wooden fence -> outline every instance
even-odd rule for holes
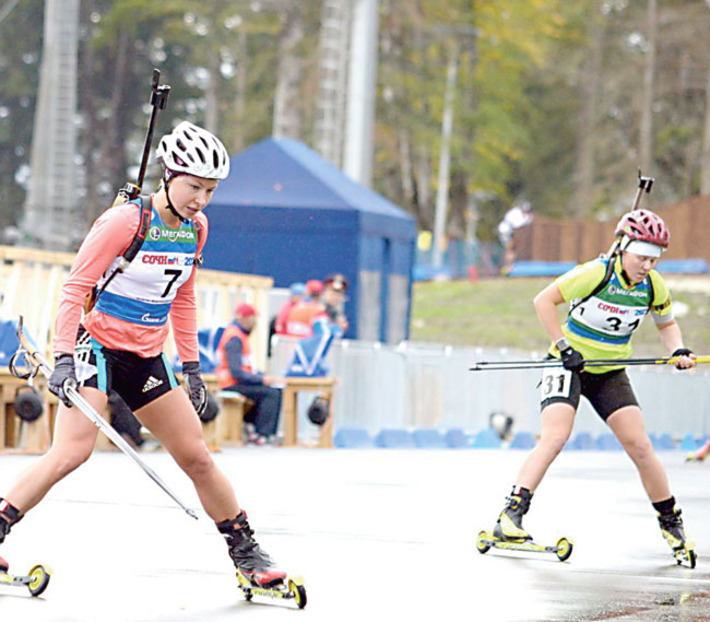
[[[603,222],[565,218],[554,218],[540,215],[536,215],[532,224],[515,232],[515,244],[517,259],[521,260],[581,262],[595,257],[608,250],[613,240],[615,227],[619,218]],[[710,245],[706,240],[710,227],[710,196],[696,196],[671,206],[654,209],[657,214],[663,218],[671,233],[671,242],[668,250],[663,258],[674,259],[704,258],[710,266]]]

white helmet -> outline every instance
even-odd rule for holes
[[[175,127],[173,131],[162,138],[156,151],[156,156],[170,173],[186,173],[201,178],[222,180],[228,176],[230,167],[229,156],[222,142],[211,133],[187,121],[183,121]]]

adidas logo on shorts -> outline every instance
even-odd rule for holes
[[[157,379],[151,375],[147,380],[142,388],[142,392],[145,393],[163,384],[163,380]]]

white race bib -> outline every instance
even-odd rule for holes
[[[543,370],[540,388],[541,390],[541,400],[557,397],[569,398],[571,388],[572,372],[561,367],[550,367]]]

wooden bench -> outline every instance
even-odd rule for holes
[[[207,444],[211,451],[220,451],[220,446],[243,446],[243,424],[244,416],[255,403],[238,392],[220,390],[217,385],[215,374],[204,374],[203,379],[210,393],[217,399],[220,409],[218,416],[208,423],[203,423],[203,435]]]
[[[283,446],[294,446],[298,444],[298,392],[319,392],[321,397],[328,402],[330,409],[330,415],[327,421],[320,427],[318,447],[329,448],[333,447],[333,397],[337,378],[328,377],[316,378],[308,377],[286,377],[283,389],[282,414],[284,435]]]
[[[298,442],[298,393],[303,392],[317,392],[330,404],[331,416],[320,428],[319,434],[318,447],[333,448],[333,425],[332,408],[336,379],[329,377],[320,378],[296,377],[286,377],[283,390],[281,418],[283,422],[283,446],[296,446]],[[214,393],[221,405],[220,412],[214,420],[204,426],[205,440],[212,449],[216,449],[220,445],[241,446],[244,440],[242,435],[244,416],[253,405],[253,401],[234,391],[219,391]],[[214,391],[213,379],[206,375],[205,378],[211,391]]]
[[[48,391],[44,379],[38,377],[36,386],[44,402],[45,411],[38,420],[30,423],[21,421],[14,412],[14,400],[18,388],[27,383],[12,375],[7,368],[0,368],[0,451],[20,451],[28,453],[44,453],[51,443],[58,402],[57,398]],[[220,414],[211,422],[203,425],[205,440],[212,451],[218,451],[221,445],[230,446],[240,446],[244,443],[242,433],[244,416],[253,404],[251,400],[236,392],[218,391],[213,377],[205,375],[206,383],[220,403]],[[287,377],[283,390],[282,415],[284,436],[283,446],[295,446],[298,442],[298,394],[303,391],[316,392],[332,406],[336,378],[305,378]],[[332,415],[320,429],[318,447],[332,447]],[[99,450],[113,449],[111,443],[100,433],[95,447]],[[108,413],[103,416],[108,420]]]
[[[219,450],[220,445],[233,446],[243,446],[243,429],[244,415],[253,407],[254,402],[238,392],[232,391],[220,391],[215,395],[220,405],[220,411],[216,418],[207,424],[203,424],[204,438],[211,450]]]

